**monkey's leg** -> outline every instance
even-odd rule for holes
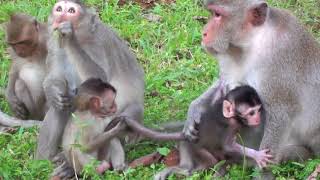
[[[290,132],[290,135],[285,138],[284,139],[280,145],[279,151],[277,153],[275,159],[276,163],[278,163],[285,162],[290,160],[297,161],[301,162],[306,160],[307,159],[312,157],[313,156],[313,152],[312,149],[309,149],[305,146],[306,142],[302,142],[304,143],[298,141],[298,138],[292,138],[298,136],[296,132]],[[313,139],[319,139],[320,137],[313,137]]]
[[[31,118],[39,119],[40,117],[40,109],[36,108],[38,107],[35,103],[31,93],[28,87],[24,81],[18,78],[15,84],[15,93],[17,97],[25,106],[28,112],[28,116]]]
[[[194,152],[193,146],[189,143],[185,141],[181,141],[179,145],[179,151],[180,159],[179,166],[175,166],[167,168],[166,168],[156,175],[154,179],[157,180],[164,180],[169,176],[174,173],[181,174],[186,176],[190,176],[192,172],[195,168],[194,160],[196,160],[193,157],[194,153],[193,150]]]
[[[141,123],[143,120],[143,105],[132,103],[134,104],[129,104],[125,109],[119,116],[129,117],[130,118],[136,121]],[[139,141],[143,139],[138,133],[129,131],[125,139],[127,143],[134,143]]]
[[[109,144],[108,151],[109,158],[107,159],[110,159],[112,166],[115,169],[113,170],[119,171],[123,170],[126,168],[125,157],[125,153],[122,145],[119,139],[117,138],[113,138],[110,142]]]
[[[65,126],[68,121],[70,114],[70,112],[66,110],[67,111],[62,111],[58,110],[53,107],[50,107],[44,119],[43,124],[40,129],[38,138],[38,142],[36,155],[36,159],[51,159],[59,152],[58,148],[61,144],[63,134]]]

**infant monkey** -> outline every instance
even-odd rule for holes
[[[102,164],[97,169],[98,173],[102,173],[112,167],[117,170],[121,170],[125,168],[124,159],[125,157],[122,145],[117,137],[121,134],[122,130],[126,127],[124,124],[120,123],[108,131],[104,132],[105,128],[112,119],[117,111],[117,106],[115,102],[116,92],[115,88],[111,85],[99,79],[92,78],[87,80],[78,87],[76,95],[74,99],[75,112],[73,114],[70,118],[64,132],[62,145],[63,147],[63,152],[69,165],[73,167],[73,169],[77,174],[81,173],[84,166],[94,159],[102,160]],[[57,167],[54,174],[58,176],[64,174],[63,176],[71,176],[72,174],[65,175],[67,171],[64,169],[59,170]],[[60,171],[65,171],[65,172],[58,172]]]
[[[186,140],[181,132],[179,133],[162,133],[151,130],[129,119],[123,119],[132,130],[139,132],[144,137],[156,140],[179,140],[180,142],[179,151],[180,161],[178,166],[168,168],[158,175],[156,179],[164,179],[170,174],[175,172],[179,173],[186,172],[191,173],[194,171],[204,169],[211,167],[220,160],[225,159],[233,161],[244,155],[245,155],[255,160],[259,167],[264,167],[271,162],[272,157],[267,149],[259,151],[242,146],[236,142],[236,136],[240,129],[247,126],[250,127],[257,127],[261,122],[262,103],[256,91],[251,86],[240,86],[228,92],[214,104],[208,107],[214,109],[210,113],[202,115],[204,116],[197,128],[199,131],[199,140],[195,143],[191,143]],[[144,158],[139,158],[140,163],[145,165]],[[150,160],[150,156],[146,156],[145,161]]]

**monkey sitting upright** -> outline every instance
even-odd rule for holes
[[[17,118],[24,119],[28,118],[42,120],[46,112],[46,99],[44,93],[42,84],[46,75],[46,66],[45,61],[47,54],[47,48],[46,44],[47,40],[47,28],[46,24],[39,23],[34,17],[24,14],[15,14],[10,17],[10,21],[5,25],[6,33],[6,40],[9,47],[8,49],[10,57],[12,60],[9,76],[9,80],[6,93],[6,98],[14,114]]]
[[[199,125],[199,141],[195,143],[191,143],[187,141],[182,133],[160,133],[146,128],[132,120],[128,119],[123,119],[129,127],[143,136],[149,138],[157,140],[180,140],[179,152],[180,154],[180,161],[178,166],[171,167],[166,169],[157,175],[155,179],[164,179],[173,172],[182,173],[188,175],[197,170],[207,169],[215,164],[220,160],[226,159],[229,162],[238,161],[244,155],[249,157],[255,161],[259,167],[265,167],[269,163],[273,161],[268,149],[258,151],[253,149],[248,148],[241,145],[236,142],[236,135],[243,127],[257,127],[261,122],[262,103],[256,91],[251,86],[239,86],[226,94],[225,96],[221,95],[221,98],[209,108],[214,109],[209,113],[204,115],[204,118]],[[141,164],[146,164],[142,161],[150,161],[151,156],[146,156],[145,160],[140,158]]]
[[[69,166],[72,166],[73,170],[78,174],[80,174],[84,166],[94,159],[102,160],[102,164],[97,169],[98,173],[102,173],[108,169],[113,168],[123,169],[123,167],[117,167],[122,165],[125,155],[122,145],[118,141],[114,141],[121,133],[125,128],[124,124],[118,124],[108,131],[104,132],[105,128],[115,115],[117,111],[117,106],[115,102],[116,92],[115,88],[108,83],[104,82],[101,79],[91,78],[84,82],[77,88],[77,92],[74,98],[74,105],[75,111],[69,120],[65,128],[62,142],[63,152],[67,160]],[[62,176],[71,176],[74,174],[66,174],[66,168],[58,168],[54,172],[55,175],[65,174]],[[100,156],[104,159],[99,159]],[[98,153],[103,153],[102,155]]]

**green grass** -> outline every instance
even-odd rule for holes
[[[176,4],[168,5],[158,4],[152,9],[144,10],[132,3],[122,7],[117,6],[115,0],[111,0],[104,4],[102,0],[87,0],[86,2],[97,9],[103,21],[112,27],[125,39],[130,43],[132,49],[136,54],[145,71],[146,90],[145,95],[145,123],[149,126],[154,127],[163,122],[180,119],[185,119],[188,106],[192,100],[199,96],[216,78],[218,73],[217,65],[214,59],[203,51],[200,46],[201,30],[204,24],[192,18],[196,16],[208,16],[207,12],[195,0],[177,0]],[[36,139],[37,129],[20,129],[17,133],[10,135],[0,135],[0,178],[11,179],[47,179],[53,168],[48,161],[39,161],[33,160]],[[318,40],[320,40],[320,1],[316,0],[269,0],[269,4],[278,7],[289,9],[302,21]],[[4,1],[0,2],[0,23],[6,21],[11,12],[24,12],[36,16],[40,21],[45,21],[55,0],[26,1],[28,0]],[[157,165],[143,168],[131,169],[123,173],[109,172],[102,177],[94,174],[93,165],[89,165],[83,176],[95,179],[151,179],[154,174],[162,169],[164,165],[158,164]],[[273,173],[280,179],[305,179],[313,170],[316,165],[320,163],[320,159],[313,159],[303,164],[293,163],[273,167]],[[4,33],[0,30],[0,86],[5,87],[7,83],[10,60],[5,52]],[[153,151],[160,147],[169,146],[165,144],[157,144],[150,142],[143,142],[137,145],[132,145],[126,148],[130,160]],[[243,170],[242,166],[232,166],[225,179],[247,179],[258,174],[258,170],[252,169]],[[189,179],[211,179],[214,169],[192,175]],[[162,17],[161,22],[150,22],[142,16],[148,13],[158,14]],[[0,106],[3,111],[10,113],[8,106],[4,99],[0,99]],[[172,177],[169,179],[180,179],[184,177]]]

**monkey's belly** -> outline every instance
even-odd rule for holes
[[[42,85],[45,75],[44,67],[40,66],[39,65],[30,63],[31,64],[26,64],[21,70],[19,74],[20,79],[22,79],[25,83],[28,88],[35,103],[37,104],[43,99],[44,95],[43,87]]]

